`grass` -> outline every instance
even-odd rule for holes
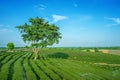
[[[35,56],[30,52],[19,51],[15,52],[2,52],[0,55],[0,80],[119,80],[120,78],[120,56],[118,55],[106,54],[99,52],[90,52],[86,50],[86,52],[81,50],[82,49],[68,48],[47,48],[49,49],[44,49],[40,51],[37,61],[33,60],[33,56]]]

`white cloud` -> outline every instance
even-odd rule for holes
[[[120,18],[106,18],[106,17],[104,18],[110,20],[114,22],[113,24],[107,24],[108,27],[113,26],[115,26],[120,25]]]
[[[5,28],[6,27],[7,28],[11,26],[9,25],[0,24],[0,28]]]
[[[74,3],[74,7],[78,7],[78,4]]]
[[[0,27],[3,27],[5,25],[1,24],[0,23]]]
[[[54,14],[56,15],[52,15],[53,21],[56,22],[60,21],[61,20],[67,19],[69,17],[58,15]]]
[[[116,24],[120,24],[120,18],[106,18],[106,19],[114,21]]]
[[[5,28],[1,29],[0,30],[1,34],[2,32],[6,32],[8,30]]]
[[[4,28],[2,29],[0,29],[0,33],[5,33],[6,31],[6,33],[10,32],[14,32],[10,29]]]
[[[104,25],[107,27],[117,26],[119,24],[106,24],[108,25]]]
[[[0,33],[8,32],[12,32],[14,31],[10,29],[10,25],[8,25],[0,24]]]
[[[42,4],[38,4],[40,5],[35,5],[36,8],[40,10],[43,10],[47,8],[48,7]]]

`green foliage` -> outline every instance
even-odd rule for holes
[[[94,52],[99,52],[99,49],[98,48],[94,48]]]
[[[60,49],[48,48],[50,49],[44,48],[41,51],[41,53],[46,53],[44,54],[39,54],[39,59],[35,61],[32,60],[33,56],[34,55],[30,52],[24,52],[22,51],[18,53],[14,52],[9,52],[9,54],[3,53],[0,54],[0,80],[40,80],[119,80],[120,78],[120,65],[119,67],[120,61],[120,56],[116,55],[100,53],[100,52],[96,54],[92,52],[85,52],[84,50],[82,51],[78,49],[70,49],[64,48]],[[67,55],[67,58],[64,56]],[[61,53],[60,51],[61,49]],[[58,53],[60,54],[57,54]]]
[[[50,69],[46,66],[45,66],[43,62],[37,61],[40,63],[37,63],[39,67],[41,67],[47,75],[48,74],[49,74],[49,78],[55,80],[59,80],[61,78],[57,75]]]
[[[22,60],[23,57],[27,55],[25,55],[21,57],[14,63],[14,70],[15,70],[13,74],[13,78],[11,79],[16,80],[24,80],[24,76],[22,66],[21,64]]]
[[[8,80],[9,78],[13,78],[9,75],[12,75],[10,73],[12,70],[10,68],[12,64],[17,60],[15,59],[19,59],[17,58],[21,56],[21,55],[20,53],[18,57],[18,55],[14,55],[14,57],[16,58],[11,59],[8,61],[5,60],[5,59],[9,58],[7,57],[4,59],[3,60],[7,61],[5,62],[7,63],[3,63],[5,64],[1,66],[0,71],[1,69],[0,74],[0,80]],[[7,56],[10,56],[14,54],[10,54]],[[17,53],[13,53],[15,54]]]
[[[26,45],[25,48],[28,49],[30,47]]]
[[[26,24],[18,26],[17,25],[16,29],[17,27],[22,34],[22,37],[24,42],[28,42],[31,43],[30,47],[34,48],[32,49],[35,55],[34,58],[34,60],[36,60],[38,55],[39,50],[38,48],[48,47],[46,46],[50,45],[48,46],[55,44],[53,43],[58,43],[60,38],[61,38],[61,33],[59,31],[59,27],[55,26],[57,25],[51,24],[50,24],[42,18],[37,17],[35,18],[30,18],[29,21],[31,24],[24,23]]]
[[[8,43],[7,44],[7,49],[12,50],[14,49],[14,43],[10,42]]]
[[[87,49],[86,52],[90,52],[90,49]]]
[[[32,65],[32,66],[34,69],[36,73],[37,75],[38,73],[39,78],[42,80],[50,80],[50,78],[46,75],[45,74],[41,69],[39,66],[38,68],[38,66],[35,62],[31,61],[30,61]],[[40,63],[41,63],[41,62],[40,61]]]
[[[47,22],[42,18],[37,17],[35,18],[30,18],[29,21],[31,24],[24,23],[26,24],[15,27],[18,28],[22,34],[22,39],[23,37],[24,42],[30,42],[32,47],[36,48],[38,47],[42,47],[40,48],[45,47],[49,45],[53,45],[54,43],[58,43],[60,38],[61,38],[61,33],[59,32],[59,28],[55,25],[54,24],[50,24]]]
[[[31,69],[28,63],[28,59],[25,59],[24,63],[24,67],[26,72],[26,76],[28,80],[36,80],[36,76],[35,75]]]

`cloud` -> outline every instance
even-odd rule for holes
[[[106,19],[114,21],[116,24],[120,24],[120,18],[106,18]]]
[[[10,29],[4,28],[2,29],[0,29],[0,33],[5,33],[6,31],[6,33],[10,32],[14,32]]]
[[[52,15],[53,21],[53,22],[57,22],[68,18],[69,17],[58,15],[54,14],[56,15]]]
[[[104,25],[108,27],[117,26],[119,24],[106,24],[108,25]]]
[[[10,25],[8,25],[0,24],[0,33],[11,32],[12,32],[14,31],[10,29]]]
[[[11,26],[9,25],[0,24],[0,28],[9,28]]]
[[[1,24],[0,23],[0,27],[3,27],[5,25]]]
[[[74,3],[74,5],[73,3],[74,7],[78,7],[78,4]]]
[[[48,7],[42,4],[38,4],[40,5],[35,5],[35,9],[36,8],[40,10],[44,10]]]
[[[115,26],[120,25],[120,18],[109,18],[105,17],[105,19],[110,20],[114,22],[113,24],[109,24],[106,26]]]

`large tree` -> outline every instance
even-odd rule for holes
[[[37,17],[35,18],[30,18],[29,21],[30,23],[28,24],[26,23],[22,25],[15,27],[18,28],[21,33],[22,33],[22,37],[24,42],[29,42],[31,44],[34,55],[35,53],[34,60],[35,60],[37,59],[39,50],[40,49],[44,47],[47,47],[49,44],[49,46],[55,44],[53,43],[58,43],[60,38],[61,38],[61,33],[59,31],[59,27],[55,26],[57,25],[51,24],[50,24],[42,18]]]

